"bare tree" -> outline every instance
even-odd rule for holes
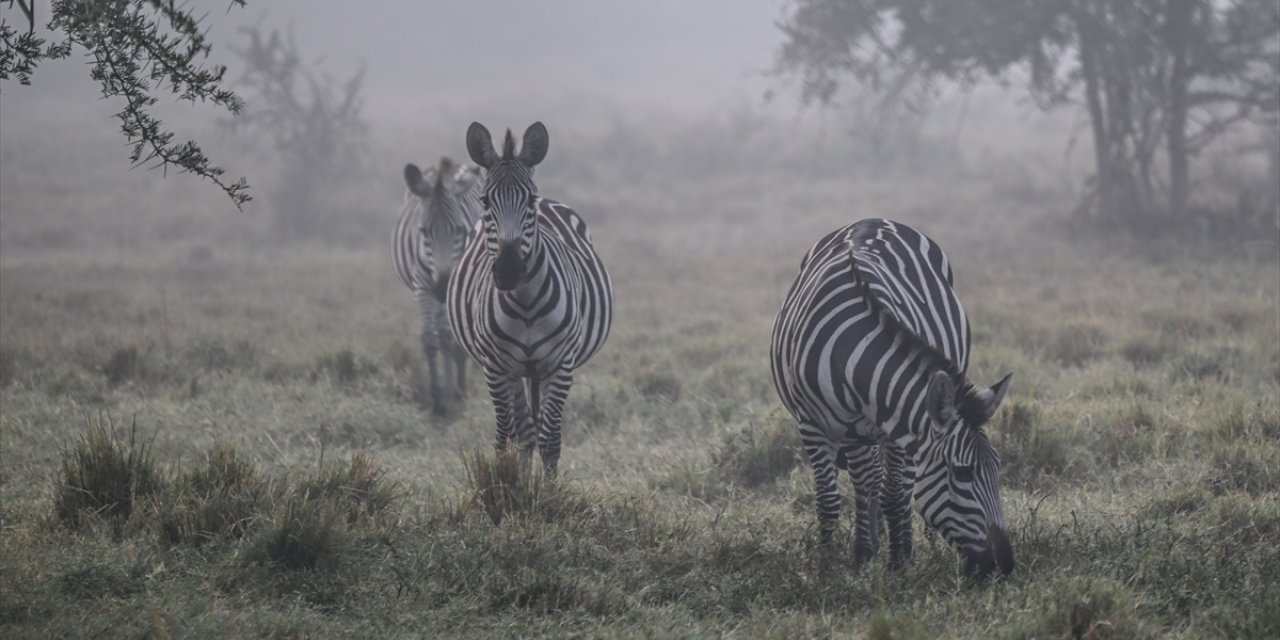
[[[288,238],[312,235],[337,212],[330,210],[332,190],[360,161],[366,149],[367,126],[363,119],[361,97],[363,70],[340,82],[313,72],[304,65],[291,32],[282,36],[277,30],[265,36],[256,28],[244,28],[247,44],[234,50],[243,63],[242,81],[252,93],[253,98],[240,117],[230,121],[231,127],[259,132],[271,140],[281,162],[281,181],[269,196],[274,211],[277,231]]]

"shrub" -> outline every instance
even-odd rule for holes
[[[87,420],[85,431],[73,447],[63,450],[60,473],[55,486],[54,506],[57,518],[67,527],[80,528],[90,518],[124,519],[129,517],[145,499],[161,490],[162,482],[152,457],[151,444],[137,441],[136,417],[131,423],[127,440],[121,440],[109,415],[105,419]]]

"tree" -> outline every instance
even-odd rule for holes
[[[257,28],[243,28],[241,32],[249,39],[244,47],[233,50],[243,62],[242,82],[256,95],[252,106],[228,124],[234,129],[246,129],[259,132],[272,141],[281,162],[281,182],[270,196],[275,214],[276,230],[285,237],[303,237],[324,229],[338,212],[332,207],[334,188],[355,167],[360,167],[367,127],[363,119],[361,93],[364,70],[358,71],[342,83],[312,72],[304,65],[291,32],[283,37],[275,31],[264,37]]]
[[[1006,82],[1023,72],[1029,93],[1042,108],[1082,103],[1088,115],[1095,154],[1092,210],[1102,218],[1115,221],[1167,211],[1171,217],[1185,218],[1189,210],[1189,159],[1220,135],[1246,123],[1266,122],[1280,112],[1280,6],[1272,0],[1003,0],[999,4],[983,0],[796,0],[780,27],[786,39],[777,54],[776,73],[801,78],[802,101],[829,104],[848,80],[894,95],[913,88],[929,90],[938,79],[967,85],[986,77]]]
[[[243,107],[241,99],[222,85],[226,67],[202,63],[212,49],[196,15],[168,0],[53,0],[47,30],[54,34],[52,42],[36,32],[36,0],[0,0],[4,13],[0,20],[0,81],[14,79],[27,86],[41,61],[67,58],[78,48],[90,58],[90,77],[101,85],[102,98],[123,100],[123,108],[116,114],[123,135],[131,147],[129,161],[167,170],[171,166],[209,180],[225,192],[238,209],[251,200],[244,177],[230,183],[223,178],[225,171],[212,163],[195,141],[174,142],[174,136],[150,110],[160,99],[157,95],[168,90],[177,101],[207,102],[234,115]],[[245,0],[229,0],[232,5],[243,6]],[[11,23],[16,4],[20,15]]]

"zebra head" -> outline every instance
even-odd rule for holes
[[[463,250],[473,219],[474,196],[471,192],[479,182],[480,172],[476,167],[458,167],[447,157],[441,157],[437,167],[423,171],[411,163],[404,167],[404,176],[408,190],[422,202],[419,226],[423,241],[423,256],[433,295],[442,302],[452,273]]]
[[[484,217],[483,232],[487,250],[493,258],[493,281],[498,290],[507,291],[514,289],[527,273],[530,256],[535,254],[537,238],[537,188],[533,181],[533,168],[545,158],[549,137],[542,122],[536,122],[524,132],[522,148],[516,153],[514,137],[509,129],[506,134],[501,156],[495,151],[489,131],[476,121],[469,126],[466,138],[468,152],[475,163],[487,170],[488,174],[480,204],[489,212]]]
[[[1000,459],[982,427],[997,410],[1007,391],[1012,377],[1011,372],[990,388],[978,391],[966,382],[958,388],[951,373],[939,371],[930,378],[925,400],[931,432],[915,485],[915,504],[924,519],[964,556],[966,573],[983,580],[997,567],[1006,576],[1015,568],[1015,558],[999,494]]]

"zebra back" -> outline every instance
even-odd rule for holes
[[[970,344],[970,329],[966,314],[954,290],[954,277],[949,262],[940,247],[923,234],[910,227],[881,219],[867,219],[851,225],[845,235],[854,278],[860,283],[875,308],[951,366],[961,377],[967,372]]]

